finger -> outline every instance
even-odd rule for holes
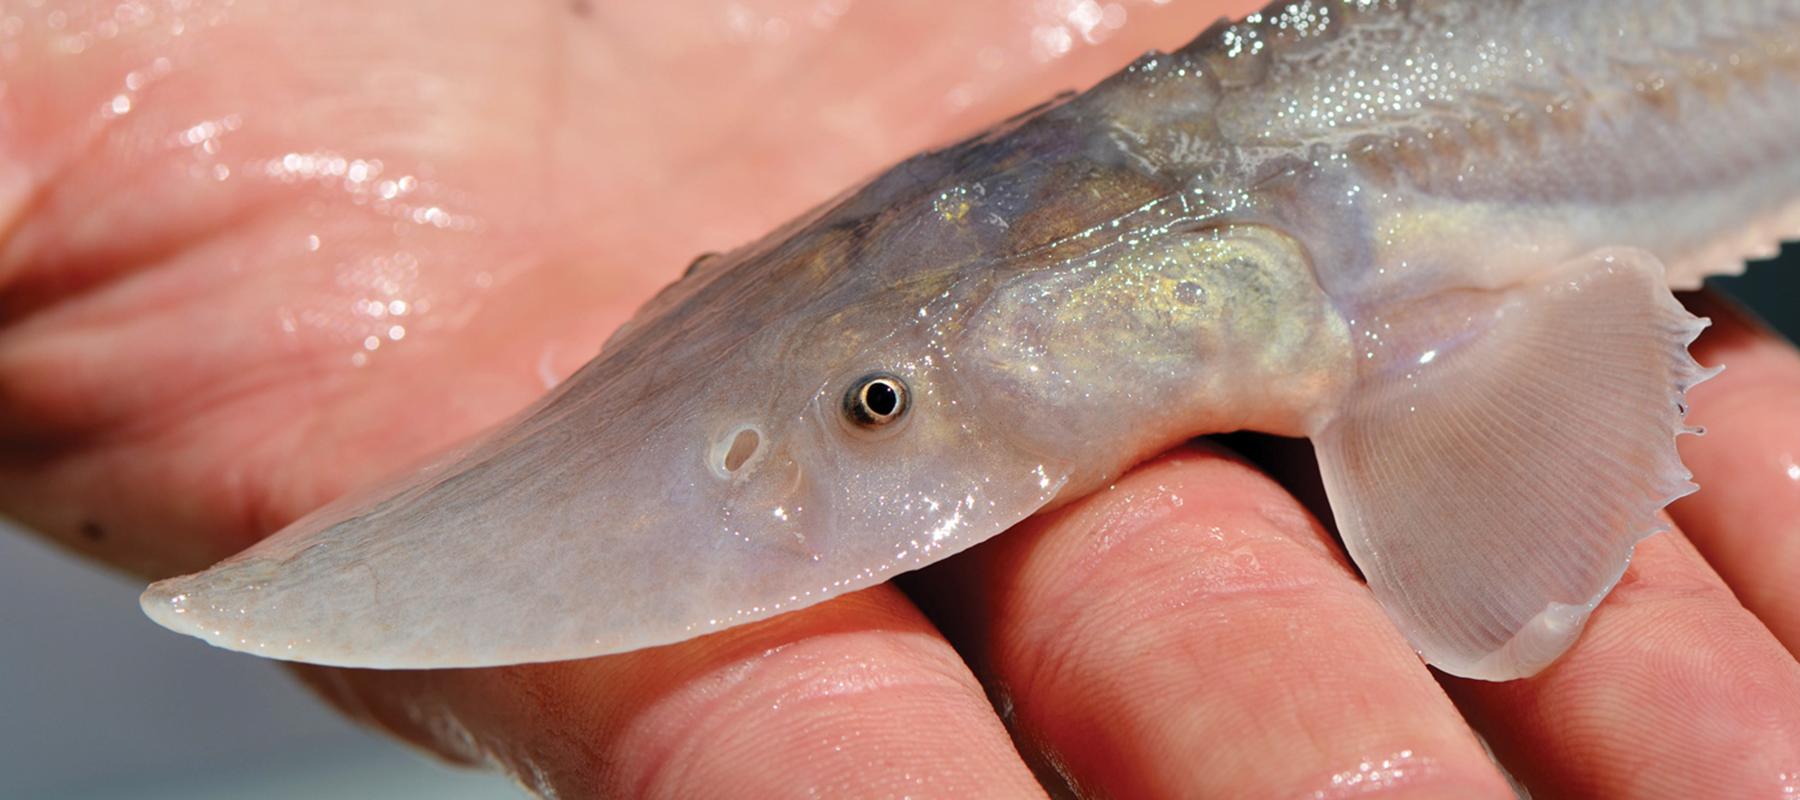
[[[1573,649],[1537,676],[1504,684],[1448,679],[1452,695],[1510,770],[1538,797],[1780,797],[1800,793],[1800,668],[1679,534],[1661,534],[1642,541],[1624,578],[1596,611]]]
[[[347,711],[376,722],[402,737],[453,758],[494,763],[546,797],[769,797],[802,795],[1027,797],[1042,795],[974,678],[948,644],[898,591],[883,585],[802,611],[688,642],[610,657],[492,669],[401,672],[302,668],[301,675]]]
[[[943,571],[934,610],[948,597],[971,607],[941,616],[964,621],[953,633],[1012,701],[1018,727],[1078,786],[1104,796],[1186,797],[1201,796],[1282,797],[1383,788],[1402,796],[1511,797],[1507,786],[1429,673],[1397,634],[1317,523],[1277,485],[1242,462],[1209,449],[1186,449],[1144,466],[1107,490],[1011,532]]]
[[[1691,391],[1691,423],[1706,427],[1706,436],[1682,438],[1681,452],[1702,490],[1671,507],[1674,519],[1739,598],[1792,652],[1800,653],[1800,564],[1800,352],[1720,298],[1701,296],[1694,303],[1696,313],[1712,317],[1713,325],[1692,348],[1700,363],[1727,366],[1726,371]]]

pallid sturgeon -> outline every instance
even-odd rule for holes
[[[963,143],[917,156],[751,246],[700,261],[611,338],[596,359],[513,422],[400,483],[328,506],[206,572],[153,584],[142,605],[157,622],[224,647],[281,659],[365,667],[462,667],[595,656],[677,641],[816,603],[952,555],[1036,513],[1102,487],[1135,463],[1194,435],[1243,429],[1312,438],[1344,544],[1388,613],[1427,661],[1452,674],[1499,680],[1534,674],[1568,648],[1668,502],[1694,490],[1675,448],[1686,389],[1707,376],[1685,349],[1702,327],[1669,294],[1766,252],[1800,222],[1800,1],[1312,0],[1215,26],[1177,53],[1151,52],[1090,91],[1051,102]]]

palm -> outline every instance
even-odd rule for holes
[[[33,183],[6,255],[6,407],[33,455],[5,482],[30,523],[104,557],[153,573],[203,566],[335,494],[503,417],[592,355],[606,334],[698,253],[745,242],[892,158],[1014,104],[1118,59],[1110,53],[1019,78],[1032,46],[1022,26],[981,32],[982,17],[932,36],[981,42],[1015,69],[966,79],[960,55],[919,64],[904,82],[884,77],[912,40],[884,33],[931,19],[923,11],[866,13],[771,31],[778,17],[720,12],[693,26],[684,15],[582,10],[551,3],[519,15],[418,3],[364,16],[346,7],[298,14],[251,8],[163,17],[75,56],[56,55],[48,9],[26,14],[42,36],[26,37],[8,145]],[[75,513],[95,495],[116,497],[107,516]],[[72,9],[57,32],[73,33],[91,21]]]
[[[352,3],[166,10],[69,51],[67,36],[98,28],[110,8],[0,7],[26,23],[0,79],[0,501],[6,510],[76,550],[155,576],[206,566],[326,500],[504,417],[591,356],[607,333],[696,254],[746,241],[892,159],[1099,76],[1147,46],[1172,46],[1237,4],[1125,5],[1132,24],[1049,60],[1071,16],[1025,2],[970,11],[952,2],[836,13],[836,6],[667,12],[560,2],[497,13],[492,5],[412,2],[365,13]],[[484,754],[564,790],[599,791],[659,780],[793,780],[769,763],[810,763],[805,780],[875,788],[896,780],[868,760],[896,739],[915,743],[903,760],[945,785],[1029,791],[1029,778],[959,657],[905,599],[889,587],[698,643],[608,659],[510,670],[429,674],[311,671],[308,677],[343,704],[449,753]],[[1264,567],[1342,590],[1319,606],[1348,625],[1369,625],[1358,702],[1401,705],[1423,720],[1357,728],[1316,715],[1299,729],[1339,738],[1299,770],[1325,779],[1369,756],[1428,751],[1438,781],[1492,791],[1497,785],[1452,707],[1366,599],[1326,548],[1269,542],[1318,538],[1295,503],[1241,465],[1206,456],[1150,469],[1199,471],[1281,509],[1236,509],[1224,493],[1206,505],[1260,533],[1235,543]],[[1204,719],[1092,753],[1059,740],[1089,709],[1071,702],[1067,716],[1023,696],[1020,721],[1084,780],[1116,790],[1194,788],[1202,777],[1142,766],[1171,760]],[[977,668],[1015,682],[1044,619],[1027,600],[991,588],[987,621],[955,634]],[[952,586],[1029,584],[1053,557],[1065,518],[982,551],[934,580]],[[885,687],[804,709],[778,729],[757,703],[807,692],[807,682]],[[1248,696],[1281,708],[1280,675],[1326,668],[1317,654],[1260,676]],[[867,742],[822,755],[814,734],[845,723]],[[1763,646],[1766,674],[1800,687],[1790,656]],[[1041,698],[1073,692],[1070,675],[1029,673]],[[1098,603],[1138,577],[1104,572],[1084,602]],[[1077,693],[1128,711],[1141,701],[1088,687]],[[673,753],[699,766],[672,778],[652,764]],[[1151,561],[1171,546],[1168,532],[1137,541]],[[742,746],[726,757],[702,758],[692,742]],[[1172,681],[1227,680],[1229,672],[1156,674]],[[760,665],[742,685],[719,677],[745,664]],[[1263,783],[1273,791],[1302,788],[1304,775]],[[1186,572],[1156,586],[1178,595]],[[1233,776],[1228,758],[1206,774]]]

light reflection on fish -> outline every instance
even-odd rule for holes
[[[1669,294],[1766,252],[1800,224],[1800,0],[1686,3],[1673,0],[1417,2],[1313,0],[1214,27],[1175,54],[1150,53],[1092,90],[1042,107],[967,142],[916,157],[753,246],[700,261],[613,337],[597,359],[512,423],[395,486],[330,506],[204,573],[155,584],[142,601],[157,622],[225,647],[283,659],[368,667],[476,666],[591,656],[668,643],[819,602],[954,554],[1040,511],[1100,488],[1139,460],[1194,435],[1242,429],[1312,438],[1346,547],[1394,621],[1427,660],[1450,673],[1497,680],[1530,675],[1564,652],[1668,502],[1694,489],[1674,447],[1686,388],[1708,376],[1685,351],[1701,327]]]

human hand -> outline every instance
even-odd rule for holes
[[[1172,47],[1240,5],[1125,3],[1125,28],[1101,19],[1082,42],[1080,4],[841,6],[610,9],[577,0],[496,14],[488,4],[237,4],[199,1],[136,12],[107,4],[0,5],[0,509],[82,553],[152,577],[204,567],[332,497],[503,418],[590,356],[607,333],[697,253],[749,240],[889,161],[1106,74],[1148,46]],[[496,669],[394,672],[300,668],[300,675],[346,711],[451,758],[495,762],[546,794],[1041,794],[1029,767],[1064,773],[1089,793],[1128,796],[1352,794],[1380,787],[1427,796],[1508,796],[1470,729],[1480,730],[1527,786],[1546,794],[1739,795],[1800,786],[1800,597],[1796,593],[1800,361],[1784,343],[1710,307],[1718,325],[1695,350],[1732,370],[1694,392],[1695,420],[1713,431],[1682,446],[1705,491],[1672,509],[1684,532],[1653,537],[1574,651],[1537,678],[1502,685],[1438,679],[1406,648],[1307,507],[1248,463],[1214,448],[1184,449],[1142,467],[1109,491],[1027,524],[898,588],[890,585],[691,642],[606,658]]]

